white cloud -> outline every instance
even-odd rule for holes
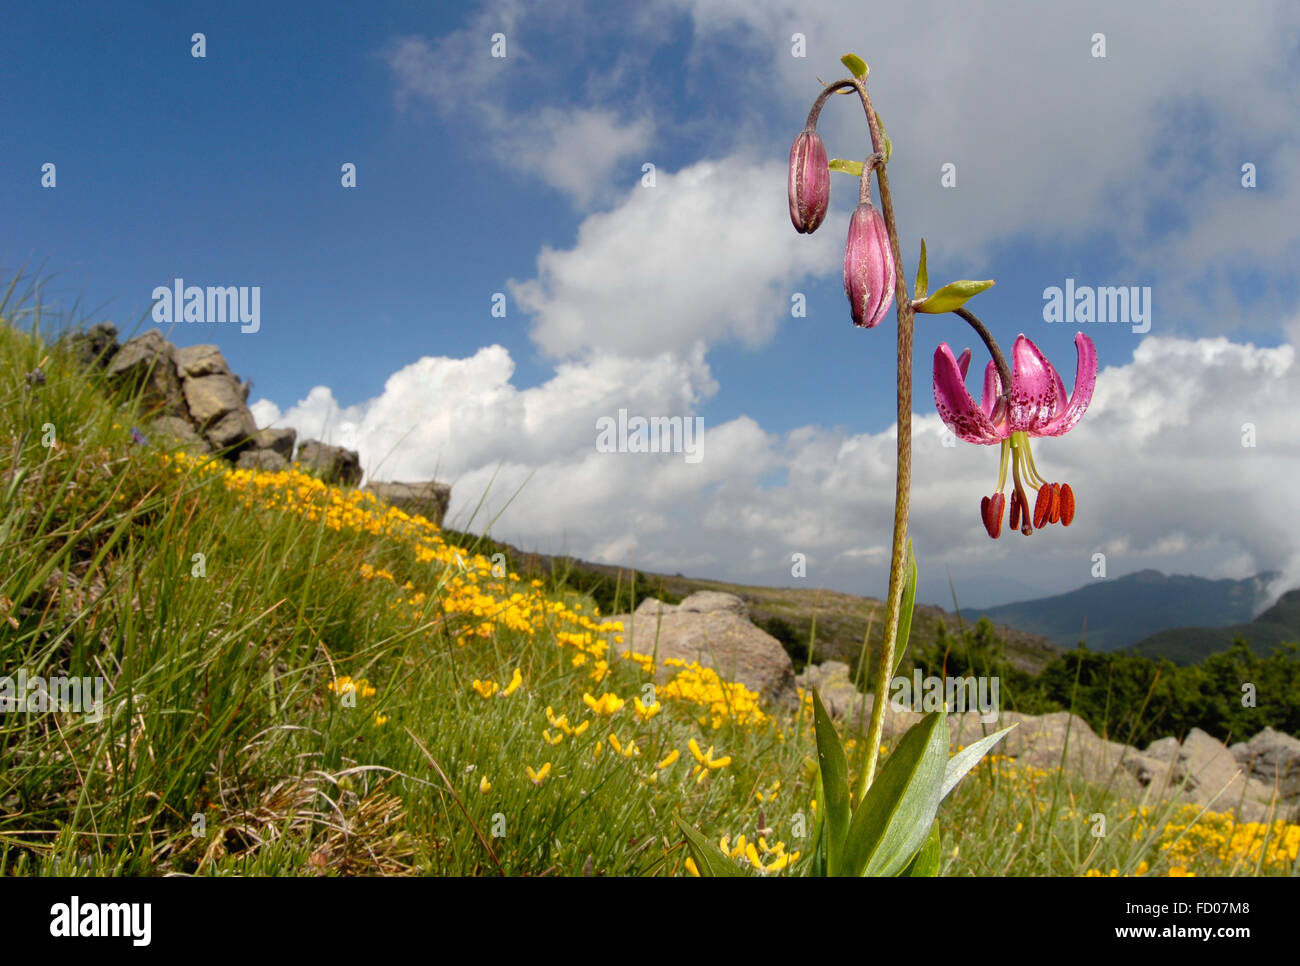
[[[781,317],[788,317],[791,296],[800,278],[837,270],[843,238],[830,228],[810,237],[796,234],[789,223],[785,164],[774,160],[760,165],[736,156],[718,161],[701,161],[677,173],[656,171],[656,187],[634,187],[616,210],[587,216],[579,228],[576,246],[566,251],[543,247],[535,279],[511,282],[511,291],[524,309],[537,317],[532,339],[551,356],[583,355],[597,349],[624,354],[646,354],[733,339],[752,347],[768,341]]]
[[[786,117],[785,130],[793,137],[820,86],[817,79],[843,75],[837,58],[854,49],[871,64],[870,90],[896,146],[890,170],[909,271],[924,233],[933,274],[997,274],[994,243],[1030,238],[1055,243],[1102,240],[1118,261],[1098,284],[1161,284],[1157,292],[1163,331],[1174,331],[1182,318],[1217,331],[1254,322],[1229,289],[1246,267],[1286,290],[1300,246],[1299,128],[1293,123],[1300,106],[1293,51],[1300,32],[1300,6],[1278,2],[1235,7],[1207,2],[1090,3],[1085,5],[997,2],[980,5],[978,17],[960,5],[932,0],[864,8],[860,0],[746,0],[672,0],[672,6],[691,15],[698,50],[741,49],[730,59],[747,66],[752,84],[770,85],[773,97],[734,98],[735,112]],[[832,156],[861,158],[868,149],[857,99],[836,96],[823,111],[821,128]],[[1260,176],[1257,189],[1242,188],[1240,167],[1255,162]],[[796,31],[807,35],[807,58],[790,56],[790,36]],[[947,162],[957,167],[957,187],[940,186],[940,168]],[[1106,35],[1106,58],[1090,55],[1095,32]],[[836,179],[834,193],[846,204],[846,179]],[[1265,297],[1266,284],[1250,295]]]
[[[745,417],[706,427],[703,462],[689,465],[682,456],[596,453],[595,418],[624,408],[646,415],[687,415],[714,388],[701,355],[682,361],[666,354],[650,363],[613,357],[567,365],[547,384],[523,391],[512,387],[513,362],[495,345],[462,360],[424,358],[393,375],[378,398],[341,411],[323,386],[279,418],[310,436],[328,424],[327,439],[359,448],[365,464],[387,478],[442,478],[454,481],[451,520],[462,526],[485,491],[489,495],[475,530],[495,518],[494,534],[525,547],[693,575],[789,584],[792,552],[809,556],[808,584],[864,592],[883,592],[892,520],[894,430],[855,436],[811,426],[775,436]],[[994,543],[979,524],[978,501],[994,489],[998,448],[942,444],[942,424],[923,395],[915,418],[912,532],[930,599],[942,599],[947,568],[958,584],[1003,578],[1009,588],[1054,584],[1054,590],[1087,582],[1094,552],[1107,552],[1110,577],[1148,567],[1184,572],[1245,574],[1278,567],[1288,572],[1278,587],[1300,585],[1300,537],[1287,524],[1300,516],[1300,420],[1300,371],[1294,347],[1263,348],[1217,339],[1148,338],[1141,343],[1131,363],[1103,370],[1090,412],[1068,436],[1035,442],[1036,462],[1049,480],[1071,483],[1079,501],[1076,522],[1025,537],[1008,531]],[[1255,424],[1256,447],[1241,446],[1245,422]],[[259,400],[258,419],[279,411]]]

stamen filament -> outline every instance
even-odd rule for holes
[[[1000,465],[997,484],[995,492],[1002,492],[1005,486],[1010,452],[1010,445],[1008,439],[1003,439],[1001,443],[1001,450]]]

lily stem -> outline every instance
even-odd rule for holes
[[[893,539],[885,625],[871,718],[867,737],[866,762],[857,779],[854,791],[854,803],[860,804],[872,782],[879,755],[889,678],[892,672],[901,610],[911,482],[911,435],[914,313],[905,278],[900,243],[886,168],[883,162],[883,140],[879,124],[863,79],[855,77],[850,83],[858,93],[865,112],[874,151],[882,156],[882,162],[873,166],[880,194],[881,208],[889,236],[896,271],[897,337],[897,467]],[[844,81],[828,86],[822,97],[842,88]],[[870,178],[870,171],[864,170],[863,178]]]
[[[972,313],[963,307],[958,307],[953,313],[966,320],[981,338],[990,352],[1001,379],[1001,397],[1005,398],[1011,393],[1012,381],[1011,372],[1006,360],[998,344],[986,326]]]

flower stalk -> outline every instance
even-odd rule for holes
[[[911,434],[914,313],[907,286],[895,213],[884,157],[884,144],[881,129],[863,78],[854,78],[851,83],[859,95],[866,117],[877,163],[864,165],[861,192],[869,193],[869,178],[874,171],[895,267],[895,297],[897,308],[897,435],[895,509],[885,626],[867,742],[867,758],[855,784],[853,801],[861,802],[874,777],[883,731],[883,719],[889,680],[893,668],[902,601],[911,481]]]

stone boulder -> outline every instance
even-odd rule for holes
[[[253,446],[257,449],[270,450],[279,454],[287,461],[292,459],[296,438],[296,431],[291,428],[266,428],[258,430],[253,439]]]
[[[449,505],[451,489],[449,485],[434,481],[410,483],[395,482],[371,482],[365,487],[382,501],[411,515],[419,515],[424,517],[440,527]]]
[[[288,467],[288,460],[278,452],[270,449],[250,448],[242,451],[237,458],[235,465],[237,469],[277,472],[284,470]]]
[[[115,352],[106,369],[106,377],[113,387],[131,390],[142,390],[145,404],[167,415],[187,417],[188,413],[174,359],[175,348],[155,329],[128,341]]]
[[[83,366],[89,368],[106,368],[112,360],[119,348],[117,337],[118,331],[113,324],[106,322],[93,325],[87,330],[73,333],[67,337],[67,343],[75,359]]]
[[[358,453],[344,448],[328,445],[316,440],[306,440],[299,445],[295,461],[325,483],[344,486],[355,486],[361,481],[362,472]]]
[[[793,666],[787,653],[777,640],[754,625],[743,616],[743,603],[732,595],[709,592],[692,595],[676,607],[651,599],[643,600],[636,613],[609,618],[623,622],[625,648],[658,657],[657,680],[670,680],[676,672],[676,668],[663,666],[664,659],[675,658],[714,668],[723,679],[743,683],[769,704],[790,703],[795,698]]]
[[[1300,803],[1300,739],[1276,731],[1270,727],[1266,727],[1248,741],[1233,745],[1231,749],[1236,761],[1244,767],[1251,776],[1271,788],[1276,787],[1281,798],[1293,808]]]
[[[210,453],[212,448],[208,442],[196,431],[188,419],[184,419],[177,416],[162,416],[153,420],[147,428],[150,434],[171,439],[190,449],[205,453]]]
[[[195,376],[187,375],[182,385],[191,420],[216,449],[238,448],[251,444],[251,438],[257,431],[255,421],[240,396],[237,380],[227,372]]]
[[[798,679],[798,685],[806,691],[817,690],[818,696],[829,714],[836,719],[846,718],[850,721],[856,721],[860,711],[864,712],[863,721],[868,720],[873,704],[873,696],[861,693],[850,677],[851,667],[842,661],[829,660],[818,664],[807,666]]]
[[[232,376],[228,364],[221,353],[218,346],[210,344],[203,344],[175,349],[177,368],[182,378],[193,378],[207,376]]]

